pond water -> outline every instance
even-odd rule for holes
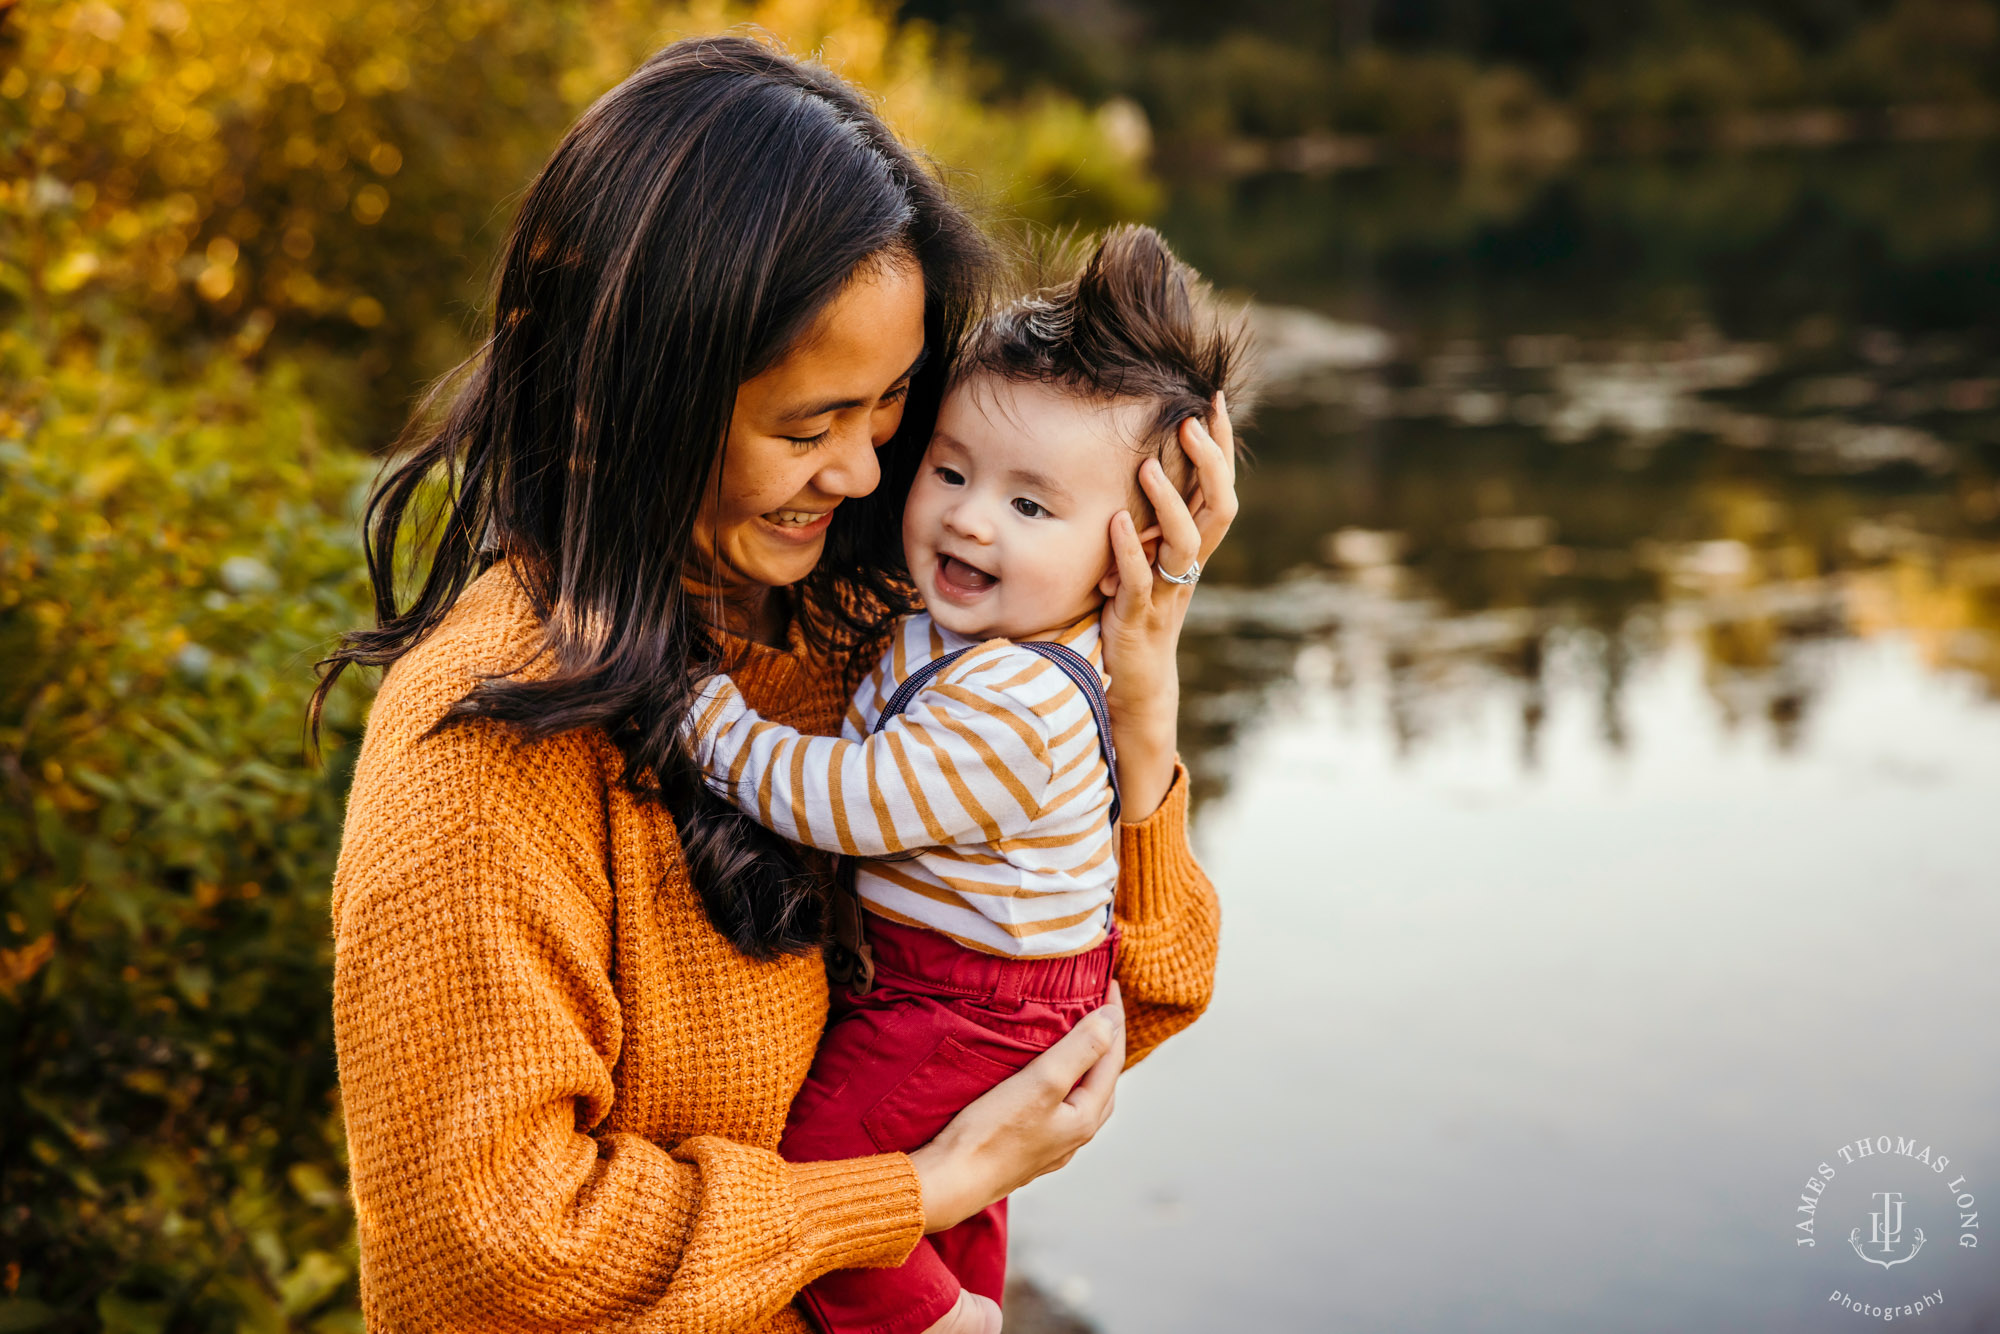
[[[1555,179],[1484,179],[1425,165],[1315,179],[1276,177],[1182,188],[1162,226],[1219,285],[1257,300],[1276,381],[1256,426],[1239,527],[1198,596],[1186,643],[1184,744],[1198,777],[1195,839],[1227,905],[1217,997],[1208,1017],[1127,1079],[1113,1125],[1071,1168],[1016,1197],[1017,1265],[1109,1334],[1131,1331],[1807,1331],[1876,1323],[1828,1294],[1914,1311],[1923,1329],[1995,1329],[2000,1310],[2000,1213],[2000,201],[2000,155],[1981,146],[1589,164]]]

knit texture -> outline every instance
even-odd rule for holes
[[[595,728],[528,743],[501,725],[478,721],[424,734],[483,675],[520,670],[533,658],[539,633],[529,602],[503,564],[471,585],[442,625],[391,669],[374,704],[354,783],[333,898],[336,1034],[361,1251],[363,1310],[373,1334],[437,1331],[805,1331],[790,1299],[808,1281],[835,1268],[899,1264],[922,1233],[921,1191],[904,1154],[788,1165],[775,1148],[827,1017],[827,986],[817,954],[758,964],[739,955],[709,924],[685,871],[671,818],[621,788],[619,751]],[[1199,1016],[1209,997],[1217,939],[1217,902],[1186,844],[1184,775],[1146,823],[1122,826],[1119,901],[1130,1061]],[[831,735],[880,645],[820,658],[795,635],[784,651],[738,643],[728,670],[759,713],[816,735]]]

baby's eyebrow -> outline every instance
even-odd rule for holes
[[[1064,501],[1071,499],[1071,493],[1067,488],[1050,476],[1037,470],[1027,469],[1012,469],[1009,474],[1010,479],[1020,485]]]

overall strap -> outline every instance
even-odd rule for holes
[[[1042,656],[1062,670],[1084,696],[1090,707],[1106,763],[1112,798],[1109,808],[1109,821],[1115,828],[1122,810],[1117,761],[1109,707],[1098,672],[1088,659],[1065,645],[1051,641],[1030,641],[1018,645]]]
[[[1062,671],[1084,696],[1089,704],[1107,766],[1112,795],[1108,818],[1114,826],[1119,819],[1121,803],[1115,747],[1112,737],[1110,713],[1099,675],[1088,659],[1063,644],[1050,641],[1017,641],[1016,646],[1041,656]],[[925,685],[973,648],[967,647],[933,658],[901,682],[885,705],[872,730],[879,732],[889,719],[903,712]]]
[[[839,885],[831,902],[833,946],[826,954],[827,969],[834,984],[846,986],[853,995],[864,995],[872,988],[875,971],[871,946],[867,943],[859,899],[854,887],[852,860],[843,859]],[[1112,738],[1110,714],[1099,675],[1088,659],[1066,646],[1049,641],[1021,641],[1016,645],[1035,653],[1057,666],[1083,694],[1089,703],[1106,763],[1112,794],[1108,817],[1115,827],[1121,810],[1116,754]],[[935,657],[906,677],[888,699],[871,730],[879,733],[888,720],[902,713],[922,689],[975,645]]]
[[[918,668],[902,681],[886,703],[871,732],[879,732],[888,719],[902,713],[917,694],[940,673],[972,649],[967,647],[944,654],[931,660]]]

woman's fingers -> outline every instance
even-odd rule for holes
[[[1222,460],[1232,491],[1236,466],[1236,452],[1233,427],[1224,393],[1218,392],[1214,401],[1214,409],[1211,422],[1207,424],[1210,435],[1221,451]]]
[[[1108,1118],[1118,1076],[1123,1070],[1125,1051],[1125,1030],[1122,994],[1117,983],[1112,981],[1105,1005],[1088,1016],[1077,1026],[1096,1025],[1107,1031],[1102,1052],[1070,1091],[1065,1101],[1094,1119],[1093,1125],[1101,1125],[1103,1119]]]
[[[1075,1068],[1073,1061],[1078,1053],[1095,1051],[1094,1059],[1068,1089],[1058,1110],[1068,1114],[1073,1144],[1039,1171],[1037,1176],[1066,1167],[1077,1151],[1101,1129],[1114,1110],[1116,1083],[1125,1065],[1126,1045],[1124,1014],[1119,987],[1112,982],[1105,1005],[1087,1017],[1036,1063],[1046,1059],[1065,1043],[1076,1042],[1076,1052],[1065,1053],[1072,1061],[1051,1072],[1052,1086],[1059,1086]]]
[[[1156,561],[1160,569],[1183,576],[1200,556],[1202,544],[1200,531],[1186,504],[1173,487],[1157,460],[1148,459],[1140,469],[1140,484],[1155,508],[1161,535]]]
[[[1222,437],[1219,441],[1206,424],[1192,418],[1183,424],[1182,439],[1184,452],[1194,466],[1198,493],[1193,499],[1192,514],[1200,533],[1200,549],[1203,560],[1213,554],[1236,516],[1238,505],[1235,489],[1235,468],[1233,438],[1222,399],[1218,394],[1216,418]]]
[[[1065,1167],[1082,1145],[1092,1139],[1110,1115],[1118,1076],[1123,1070],[1125,1045],[1123,1010],[1113,983],[1112,996],[1104,1007],[1092,1013],[1026,1068],[1039,1076],[1064,1139],[1059,1152],[1032,1170],[1031,1179]]]
[[[1124,1073],[1124,992],[1118,991],[1118,982],[1113,982],[1102,1006],[1089,1015],[1086,1021],[1103,1020],[1112,1027],[1112,1035],[1102,1054],[1064,1100],[1087,1117],[1091,1135],[1112,1116],[1112,1104],[1118,1103],[1118,1076]]]
[[[1062,1102],[1094,1114],[1099,1102],[1109,1095],[1108,1084],[1115,1084],[1117,1069],[1112,1070],[1108,1079],[1098,1070],[1107,1055],[1118,1049],[1122,1057],[1123,1037],[1123,1006],[1111,1001],[1090,1014],[1027,1066],[1042,1082],[1053,1102]]]
[[[1111,545],[1119,583],[1114,610],[1119,616],[1135,621],[1152,594],[1154,575],[1130,513],[1121,511],[1112,517],[1110,532]]]

